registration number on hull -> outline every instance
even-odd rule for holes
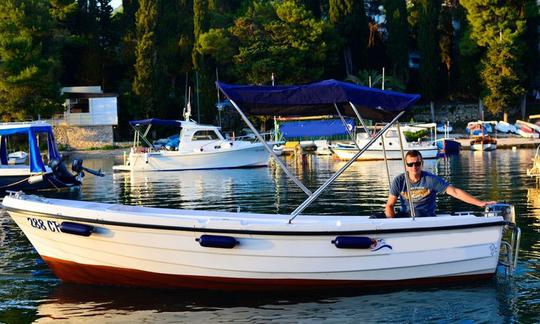
[[[39,218],[27,217],[27,221],[29,222],[30,226],[36,229],[53,232],[61,232],[60,228],[60,224],[55,221],[51,220],[45,221]]]

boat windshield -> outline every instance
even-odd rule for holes
[[[198,130],[200,131],[196,131],[192,137],[192,141],[214,140],[219,140],[220,138],[214,130]]]

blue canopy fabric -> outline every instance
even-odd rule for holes
[[[321,120],[309,120],[291,121],[279,122],[279,131],[284,139],[288,139],[304,137],[327,137],[343,135],[347,135],[348,131],[343,124],[340,119],[325,119]],[[355,126],[355,120],[348,118],[345,120],[349,131],[353,131]]]
[[[341,113],[350,116],[355,116],[353,109],[349,106],[349,102],[353,103],[364,117],[371,119],[386,119],[397,113],[406,109],[419,100],[420,94],[408,94],[371,88],[334,80],[326,80],[302,85],[276,86],[235,85],[216,82],[219,89],[231,100],[238,104],[244,113],[252,115],[301,116],[336,115],[334,104],[338,104]]]
[[[137,120],[129,121],[129,124],[133,126],[144,125],[152,125],[171,126],[176,126],[180,127],[182,125],[182,121],[178,120],[169,120],[154,118],[149,118],[151,119]]]
[[[4,165],[8,163],[7,154],[7,136],[19,134],[26,135],[28,139],[29,149],[30,168],[31,172],[46,172],[46,169],[42,159],[37,138],[37,134],[46,134],[49,160],[60,159],[60,154],[59,154],[51,126],[47,124],[42,123],[40,124],[22,124],[11,127],[0,129],[0,163]]]

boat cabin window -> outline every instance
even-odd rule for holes
[[[192,138],[192,141],[213,140],[218,140],[220,139],[218,135],[212,130],[200,130],[195,132]]]
[[[385,137],[388,138],[398,138],[398,135],[397,130],[389,130],[385,133]]]

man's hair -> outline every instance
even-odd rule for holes
[[[407,152],[405,156],[405,160],[408,157],[420,157],[420,159],[423,163],[423,158],[421,154],[418,150],[411,150]]]

